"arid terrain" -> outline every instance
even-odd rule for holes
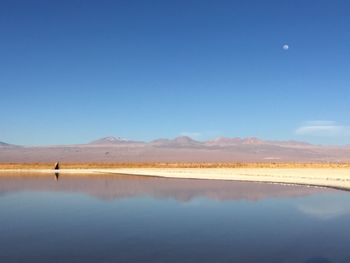
[[[77,176],[82,173],[111,175],[120,174],[165,177],[183,179],[205,179],[261,182],[304,185],[350,189],[350,146],[322,146],[292,141],[266,141],[255,138],[220,138],[210,141],[196,141],[188,137],[179,137],[171,140],[167,139],[161,139],[150,142],[133,141],[112,137],[107,137],[86,144],[31,147],[18,146],[2,143],[0,150],[0,175],[5,176],[10,172],[18,175],[24,172],[28,172],[40,174],[53,173],[54,163],[60,161],[60,174],[73,175]]]
[[[165,162],[176,163],[190,162],[231,163],[244,162],[273,163],[298,162],[303,163],[350,162],[350,146],[323,146],[294,141],[268,141],[255,138],[226,138],[222,137],[208,141],[197,141],[187,137],[184,136],[173,139],[160,139],[149,142],[135,141],[112,137],[103,138],[86,144],[72,145],[38,146],[22,146],[0,143],[0,163],[15,163],[54,162],[59,161],[69,163],[143,163]]]
[[[210,168],[204,166],[195,168],[195,165],[191,168],[185,165],[182,168],[180,164],[171,166],[165,164],[162,168],[160,164],[154,164],[154,168],[150,165],[142,167],[142,163],[137,166],[110,166],[108,169],[101,164],[99,166],[95,164],[90,167],[82,165],[74,164],[74,167],[69,165],[63,166],[59,170],[55,170],[47,164],[4,164],[0,166],[0,177],[12,176],[17,177],[23,174],[31,175],[44,176],[49,174],[57,176],[74,176],[79,177],[82,175],[96,175],[96,174],[113,176],[118,175],[129,175],[147,177],[158,177],[184,179],[218,180],[235,181],[258,182],[313,186],[337,188],[338,189],[350,190],[350,169],[348,164],[283,164],[285,166],[271,164],[271,168],[266,164],[262,166],[258,164],[250,164],[246,166],[238,167],[233,168],[234,164],[229,168],[223,166],[214,168],[214,166]]]

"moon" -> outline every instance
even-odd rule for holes
[[[284,44],[283,47],[284,50],[288,50],[289,49],[289,45],[288,44]]]

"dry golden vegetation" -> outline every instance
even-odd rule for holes
[[[82,169],[97,168],[101,169],[104,168],[108,169],[117,168],[292,168],[350,168],[350,163],[60,163],[60,169]],[[0,169],[54,169],[54,163],[0,163]]]

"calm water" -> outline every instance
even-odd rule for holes
[[[350,193],[335,190],[265,184],[219,181],[166,179],[128,176],[83,176],[79,177],[61,176],[56,182],[54,175],[42,176],[0,176],[0,262],[239,262],[278,262],[309,263],[350,262]]]

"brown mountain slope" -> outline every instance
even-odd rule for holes
[[[148,143],[142,142],[123,140],[112,137],[108,137],[103,139],[95,141],[89,144],[77,145],[53,146],[31,147],[0,147],[0,162],[52,162],[56,161],[73,162],[346,162],[350,161],[350,146],[323,146],[313,145],[301,142],[287,141],[266,141],[255,138],[239,139],[241,138],[221,138],[210,141],[197,141],[187,137],[178,137],[174,139],[160,139]]]

